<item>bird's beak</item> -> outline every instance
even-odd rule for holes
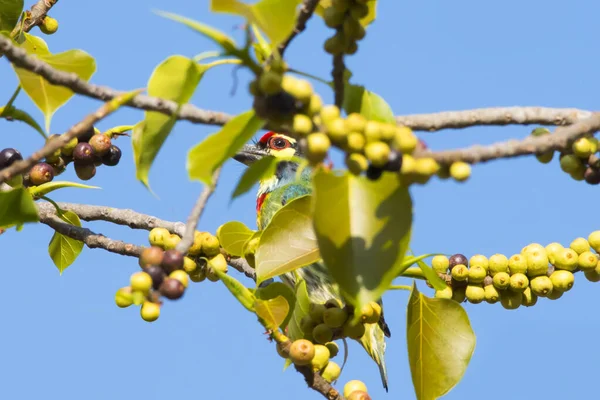
[[[248,166],[252,165],[255,162],[268,155],[266,151],[260,149],[253,145],[246,144],[238,153],[233,156],[235,160]]]

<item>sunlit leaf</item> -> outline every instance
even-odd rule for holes
[[[218,275],[220,280],[241,304],[249,311],[254,312],[254,303],[256,299],[252,292],[240,282],[226,273],[220,271],[214,268],[214,272]]]
[[[232,194],[232,199],[240,196],[251,190],[254,185],[266,177],[272,176],[275,174],[277,165],[279,161],[275,156],[266,156],[251,164],[244,172]]]
[[[450,299],[434,298],[429,298],[420,293],[413,282],[413,287],[407,308],[407,340],[409,361],[414,388],[418,400],[435,400],[449,392],[462,378],[470,361],[475,348],[476,339],[467,314],[460,304]]]
[[[369,120],[373,120],[382,122],[395,124],[396,122],[393,111],[383,98],[376,94],[367,90],[362,86],[346,83],[344,93],[344,99],[343,108],[348,114],[356,112],[361,114]]]
[[[358,309],[370,301],[377,301],[402,269],[402,263],[410,240],[412,220],[412,201],[407,187],[401,185],[399,177],[395,174],[385,173],[376,182],[363,177],[358,177],[348,173],[338,174],[320,169],[314,177],[315,195],[314,224],[320,251],[325,263],[345,298]]]
[[[292,288],[288,285],[284,283],[280,282],[274,282],[264,287],[259,287],[254,293],[256,297],[261,300],[268,300],[273,299],[279,296],[283,296],[289,305],[287,314],[283,320],[279,325],[281,328],[285,328],[288,324],[292,316],[296,301],[294,292]]]
[[[19,187],[14,189],[6,191],[0,191],[0,227],[5,227],[32,222],[39,222],[39,218],[36,206],[31,196],[25,187]]]
[[[311,195],[305,195],[289,202],[276,213],[263,231],[256,254],[256,264],[257,282],[261,282],[266,279],[280,275],[311,264],[321,259],[317,239],[313,228]]]
[[[42,112],[45,118],[45,129],[49,133],[51,119],[55,112],[67,102],[75,93],[66,87],[53,85],[36,73],[17,67],[11,64],[17,75],[21,86],[25,92]],[[39,38],[32,37],[32,35],[26,35],[27,40],[20,45],[30,54],[49,64],[53,68],[64,72],[73,73],[83,80],[87,82],[96,71],[96,63],[94,58],[84,51],[75,49],[56,54],[51,54],[45,46],[45,42]]]
[[[100,187],[87,185],[79,183],[67,181],[51,181],[38,186],[32,186],[28,188],[29,193],[34,197],[39,197],[44,196],[49,193],[56,190],[69,187],[71,188],[94,189],[100,189]]]
[[[258,317],[262,319],[266,327],[273,330],[276,329],[283,324],[289,313],[290,307],[286,299],[281,295],[272,299],[264,300],[256,299],[254,305],[255,311]]]
[[[369,9],[368,14],[364,17],[360,19],[360,23],[365,27],[372,23],[376,17],[376,11],[378,0],[371,0],[366,3]],[[324,16],[324,10],[332,5],[332,0],[321,0],[314,13],[322,17]]]
[[[81,252],[84,246],[83,241],[76,240],[55,231],[51,239],[48,247],[48,251],[51,258],[61,275],[67,267],[68,267],[74,262]],[[67,223],[81,228],[81,223],[79,217],[73,211],[64,211],[61,216],[61,219]]]
[[[222,225],[217,229],[216,234],[222,248],[231,256],[242,257],[243,253],[244,244],[251,238],[255,231],[252,230],[240,221],[231,221]]]
[[[300,279],[296,281],[295,288],[295,299],[296,299],[293,313],[288,325],[288,335],[292,341],[295,340],[304,338],[304,334],[301,329],[301,321],[303,317],[309,314],[310,306],[310,300],[307,289],[305,279]]]
[[[18,109],[14,107],[4,108],[6,107],[0,107],[0,118],[4,118],[8,120],[17,120],[23,122],[27,124],[34,129],[39,133],[45,138],[47,137],[45,133],[33,117],[32,117],[26,112],[22,110]]]
[[[233,118],[224,125],[220,131],[209,136],[189,151],[187,159],[187,168],[190,179],[201,181],[206,184],[211,184],[214,171],[237,152],[244,144],[250,140],[259,129],[261,129],[265,122],[257,116],[253,110],[249,110]]]
[[[255,24],[251,24],[252,32],[255,37],[256,41],[253,45],[253,50],[254,48],[256,59],[257,57],[258,62],[262,64],[271,54],[272,52],[271,46],[269,44],[265,39]]]
[[[285,1],[277,0],[261,0],[252,4],[247,4],[238,0],[211,0],[211,11],[240,15],[260,28],[269,38],[275,46],[284,41],[287,37],[294,29],[297,15],[296,9],[301,0],[289,0]]]
[[[0,0],[0,31],[11,31],[16,25],[23,9],[24,4],[24,0]]]

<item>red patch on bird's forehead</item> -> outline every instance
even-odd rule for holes
[[[267,141],[273,136],[277,134],[275,133],[277,132],[269,131],[260,138],[259,143],[266,145]]]

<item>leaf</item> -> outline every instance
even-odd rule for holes
[[[191,29],[199,33],[218,44],[222,48],[229,53],[236,51],[236,44],[233,39],[224,33],[212,27],[182,16],[172,13],[161,11],[154,11],[157,15],[182,23]]]
[[[310,195],[306,195],[294,199],[278,210],[262,233],[259,245],[255,255],[256,263],[257,284],[266,279],[280,275],[311,264],[321,259],[317,239],[313,230],[312,209],[312,199]]]
[[[241,304],[249,311],[254,312],[254,304],[256,299],[252,292],[246,287],[234,278],[223,272],[216,269],[213,270],[218,275],[220,280]]]
[[[51,181],[38,186],[32,186],[28,188],[29,193],[34,197],[39,197],[44,196],[49,193],[56,190],[69,187],[77,188],[90,189],[100,189],[100,187],[87,185],[74,182],[64,181]]]
[[[251,190],[254,185],[264,178],[275,174],[277,165],[280,160],[273,156],[266,156],[251,164],[244,172],[232,194],[232,199],[244,194],[250,190]]]
[[[288,315],[290,310],[290,307],[286,299],[280,295],[273,299],[265,300],[256,299],[254,305],[255,311],[258,317],[262,320],[264,325],[268,329],[274,330],[281,326]]]
[[[269,56],[270,56],[272,52],[272,48],[262,35],[258,28],[255,24],[251,24],[252,31],[255,37],[256,41],[253,45],[254,52],[257,59],[260,64],[264,63]]]
[[[301,1],[297,0],[262,0],[250,5],[237,0],[211,0],[210,11],[233,14],[242,16],[252,23],[259,27],[269,38],[275,47],[286,39],[293,30],[296,22],[296,8]]]
[[[319,170],[314,177],[315,195],[314,224],[320,251],[325,263],[344,296],[357,309],[361,309],[363,305],[371,301],[377,301],[403,268],[402,263],[410,240],[412,220],[412,201],[407,187],[402,186],[398,174],[385,173],[376,182],[346,173],[337,175],[329,171]]]
[[[209,136],[189,151],[187,159],[187,168],[189,176],[191,180],[198,180],[206,184],[211,184],[214,171],[237,152],[244,144],[250,140],[259,129],[264,125],[265,121],[256,116],[254,110],[249,110],[233,118],[224,125],[220,131]]]
[[[0,107],[0,118],[11,119],[17,120],[23,122],[27,124],[34,129],[39,133],[46,139],[47,137],[44,131],[34,119],[26,112],[22,110],[18,109],[14,107],[4,108],[6,107]]]
[[[55,231],[50,241],[48,248],[49,254],[55,265],[59,270],[60,275],[74,262],[81,252],[84,246],[83,241],[76,240]],[[81,223],[77,214],[67,210],[62,213],[61,218],[66,222],[77,227],[81,227]]]
[[[25,92],[42,112],[45,117],[45,128],[49,133],[51,119],[55,112],[67,102],[75,93],[67,88],[50,84],[46,79],[32,72],[12,65],[19,80],[20,84]],[[64,72],[73,73],[83,80],[87,82],[96,71],[96,63],[94,58],[84,51],[75,49],[56,54],[51,54],[42,39],[26,34],[26,40],[21,46],[30,54],[49,64],[53,68]]]
[[[30,222],[39,222],[39,218],[36,205],[25,187],[20,187],[6,191],[0,191],[0,227],[6,227],[14,225],[18,225]]]
[[[359,113],[369,120],[374,120],[382,122],[395,124],[396,120],[393,111],[383,98],[376,94],[367,90],[362,86],[346,83],[345,85],[343,107],[347,114],[354,113],[354,112]]]
[[[167,58],[155,68],[148,82],[148,95],[173,101],[181,105],[187,103],[192,96],[206,69],[189,58],[179,55],[175,55]],[[151,166],[160,149],[177,121],[176,115],[169,116],[155,111],[146,111],[141,131],[138,132],[137,152],[135,156],[136,176],[145,186],[149,187],[148,175]]]
[[[0,31],[11,31],[17,24],[22,11],[24,6],[24,0],[0,0]]]
[[[435,400],[449,392],[462,378],[475,349],[476,339],[467,314],[460,304],[450,299],[429,298],[420,293],[413,281],[413,288],[408,302],[407,313],[407,333],[408,355],[412,378],[417,400]]]
[[[295,286],[295,304],[293,313],[288,325],[288,335],[292,341],[304,338],[304,334],[301,329],[301,321],[303,317],[309,314],[310,306],[310,301],[305,280],[303,279],[297,279]]]
[[[359,21],[364,28],[365,27],[372,23],[376,17],[376,9],[378,0],[371,0],[366,3],[369,9],[369,13]],[[315,15],[316,14],[323,18],[325,9],[331,6],[332,0],[321,0],[315,11]]]
[[[292,288],[286,284],[281,282],[274,282],[264,287],[259,287],[254,293],[257,299],[264,300],[270,300],[275,298],[279,296],[283,296],[287,302],[288,306],[288,312],[284,319],[277,327],[285,328],[288,324],[292,316],[296,301],[294,292]]]
[[[252,230],[240,221],[230,221],[220,226],[217,230],[216,235],[219,240],[221,247],[230,255],[238,257],[242,257],[244,253],[243,252],[244,244],[251,238],[255,231]]]

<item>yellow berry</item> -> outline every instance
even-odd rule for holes
[[[175,270],[169,274],[169,277],[177,280],[183,284],[184,288],[187,288],[189,283],[189,279],[188,275],[185,271],[181,270]]]
[[[329,363],[330,355],[329,349],[326,346],[319,344],[314,345],[315,352],[314,356],[311,361],[311,365],[314,371],[318,371],[322,370]]]
[[[378,141],[382,139],[381,127],[381,123],[377,121],[368,121],[365,126],[364,130],[364,134],[367,142],[374,142]]]
[[[336,119],[340,117],[340,111],[338,107],[334,105],[326,105],[321,108],[320,112],[320,116],[321,118],[323,123],[326,124],[330,121]]]
[[[130,283],[132,290],[141,292],[146,293],[152,288],[152,280],[151,276],[147,273],[142,271],[140,271],[131,275],[130,279]]]
[[[331,144],[330,140],[326,134],[319,132],[310,134],[307,138],[307,142],[308,152],[307,157],[310,161],[314,163],[318,163],[324,160],[328,152],[329,148]]]
[[[348,133],[346,130],[345,121],[341,118],[338,118],[331,120],[325,125],[326,131],[328,135],[332,141],[340,143],[346,138]]]
[[[153,246],[157,246],[163,248],[164,248],[165,241],[168,239],[171,234],[167,229],[156,227],[158,228],[153,228],[149,233],[149,243]]]
[[[409,127],[403,126],[397,126],[396,130],[394,142],[395,146],[401,153],[405,154],[409,154],[413,153],[416,148],[418,144],[418,138]]]
[[[159,318],[160,314],[160,305],[152,302],[146,301],[142,304],[140,311],[141,316],[144,321],[151,322],[155,321]]]
[[[273,71],[265,71],[260,75],[258,83],[261,92],[267,95],[272,95],[280,92],[282,88],[282,84],[283,78],[281,74]]]
[[[183,270],[189,274],[191,274],[198,269],[198,266],[196,262],[192,259],[186,256],[184,259]]]
[[[345,160],[346,165],[351,173],[355,175],[359,175],[368,168],[368,160],[362,154],[358,153],[352,153],[347,156]]]
[[[293,131],[301,135],[307,135],[311,133],[313,129],[313,124],[311,118],[303,114],[297,114],[294,116],[293,127]]]
[[[370,142],[365,147],[365,154],[368,160],[376,167],[382,167],[386,165],[388,161],[390,152],[390,147],[386,143],[382,142]]]
[[[433,257],[432,262],[432,267],[435,271],[439,273],[445,274],[448,272],[449,264],[449,258],[443,255],[437,255]]]
[[[471,167],[468,163],[462,162],[453,162],[450,167],[450,174],[455,181],[464,182],[469,178],[471,174]]]
[[[131,306],[133,303],[132,288],[130,287],[123,287],[118,290],[115,295],[115,302],[119,308],[125,308]]]
[[[358,113],[352,113],[347,116],[345,123],[345,127],[348,132],[356,132],[363,133],[367,123],[366,118],[362,115]]]
[[[352,392],[359,391],[368,392],[367,389],[366,385],[361,381],[357,380],[351,380],[344,385],[343,392],[343,396],[347,398],[348,397],[349,397]]]
[[[590,233],[590,234],[587,239],[590,245],[595,251],[600,253],[600,230]]]
[[[50,35],[56,32],[58,28],[58,21],[55,19],[51,17],[47,16],[46,15],[39,26],[40,30],[45,34]]]
[[[479,254],[472,256],[469,260],[469,266],[473,266],[477,265],[482,267],[487,270],[488,270],[489,266],[489,262],[488,258],[483,255]]]
[[[569,247],[579,254],[581,254],[585,252],[590,250],[590,245],[586,238],[580,237],[575,239],[571,242]]]
[[[415,165],[415,173],[426,176],[432,176],[436,174],[440,167],[438,163],[432,158],[428,157],[424,158],[417,158]]]
[[[321,375],[326,381],[330,383],[338,379],[341,374],[341,370],[340,366],[336,363],[330,360],[323,370],[321,374]]]
[[[350,132],[347,137],[346,144],[346,148],[348,152],[362,152],[366,143],[366,140],[363,134],[356,132]]]

